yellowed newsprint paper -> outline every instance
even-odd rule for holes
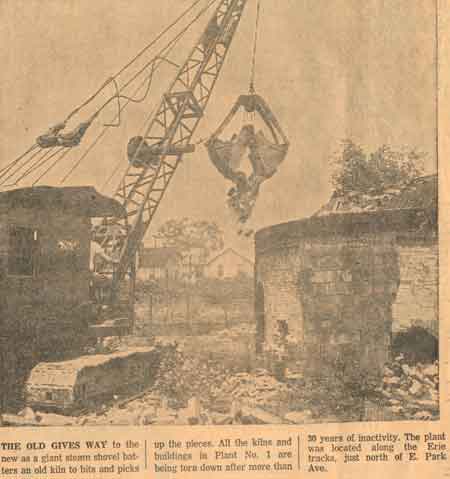
[[[449,476],[449,261],[450,57],[450,4],[443,0],[0,0],[0,477],[5,479],[328,478],[443,478]]]

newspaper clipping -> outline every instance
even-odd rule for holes
[[[164,478],[435,477],[450,477],[449,465],[448,270],[450,124],[450,8],[445,0],[0,0],[0,129],[0,477],[16,479],[87,478]]]

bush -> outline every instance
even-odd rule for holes
[[[390,187],[398,187],[406,184],[423,174],[423,161],[425,154],[414,149],[406,150],[397,150],[387,145],[383,145],[371,153],[367,154],[362,147],[347,139],[342,142],[342,149],[333,156],[332,161],[333,172],[332,183],[337,193],[341,195],[352,192],[371,194],[377,194]]]

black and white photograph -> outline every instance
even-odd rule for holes
[[[314,424],[439,420],[439,303],[437,22],[429,0],[165,0],[0,0],[0,131],[0,425],[6,427]]]

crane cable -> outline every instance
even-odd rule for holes
[[[145,46],[119,70],[115,74],[108,78],[102,86],[84,102],[73,110],[66,118],[65,123],[69,121],[74,116],[83,108],[95,99],[107,85],[115,80],[132,65],[146,52],[153,46],[169,31],[174,27],[196,7],[202,0],[195,0],[193,4],[182,12],[171,24],[164,29],[150,42]],[[128,86],[130,82],[129,82],[119,90],[121,91]]]
[[[16,179],[13,185],[17,185],[19,181],[30,175],[37,170],[46,163],[57,154],[64,147],[60,147],[60,148],[54,152],[55,148],[50,148],[45,150],[41,150],[41,152],[44,151],[43,155],[39,158],[24,172]],[[17,173],[19,172],[15,172],[15,174]]]
[[[34,158],[42,152],[42,149],[35,143],[34,147],[30,148],[27,152],[22,155],[16,160],[10,163],[8,167],[4,167],[0,175],[0,179],[6,177],[0,184],[1,185],[5,183],[9,178],[11,178],[25,166],[31,162]],[[8,174],[14,167],[17,163],[28,155],[33,151],[35,152],[26,159],[24,163],[16,168],[12,173]],[[34,151],[37,147],[37,151]]]
[[[26,151],[14,160],[8,164],[0,168],[0,178],[4,176],[13,166],[19,162],[26,156],[38,147],[39,146],[35,143]]]
[[[71,148],[66,148],[62,147],[62,148],[55,153],[56,154],[63,152],[62,153],[38,178],[32,183],[32,186],[34,186],[45,176],[61,161],[62,161],[67,154],[71,151]],[[45,161],[48,162],[50,158],[49,158]],[[52,157],[54,156],[53,154]]]
[[[118,126],[114,124],[110,123],[104,125],[104,128],[97,137],[91,144],[75,165],[63,179],[60,183],[64,183],[65,181],[87,155],[96,145],[106,133],[110,127]],[[127,99],[127,101],[124,105],[120,105],[120,100],[118,96],[119,105],[118,112],[112,121],[118,121],[120,124],[120,116],[122,111],[128,106],[130,102],[142,102],[149,93],[151,81],[149,81],[146,91],[142,99],[136,100],[130,97],[123,97]],[[34,181],[32,185],[33,186],[37,183],[53,169],[59,162],[63,160],[68,153],[72,151],[73,147],[63,149],[65,150],[45,172]],[[148,80],[147,77],[132,94],[136,96],[143,87],[144,87]],[[45,159],[38,167],[33,169],[30,174],[49,160]],[[62,150],[60,149],[56,154],[60,153]],[[107,103],[109,103],[110,99]]]
[[[119,127],[121,123],[121,119],[120,114],[122,110],[120,100],[123,99],[130,103],[142,103],[147,97],[150,91],[154,75],[157,69],[163,61],[172,66],[179,67],[179,66],[165,57],[155,56],[152,60],[145,65],[127,84],[119,88],[117,81],[113,77],[112,81],[116,90],[116,94],[111,97],[93,114],[89,120],[90,123],[97,117],[105,107],[114,100],[117,100],[118,108],[118,113],[113,121],[117,121],[117,123],[106,123],[102,126],[115,127]],[[131,97],[120,93],[145,70],[151,65],[150,73],[146,77],[144,83],[148,83],[146,89],[143,95],[139,98],[135,97],[139,91],[135,91]],[[161,61],[156,67],[155,64],[159,60]],[[145,85],[142,83],[139,90]]]
[[[67,180],[79,165],[93,149],[103,138],[109,130],[110,126],[108,125],[104,125],[102,130],[92,142],[77,161],[65,175],[60,182],[62,185]],[[128,101],[122,105],[119,111],[113,119],[113,121],[117,121],[121,112],[123,112],[130,103],[130,101]],[[144,87],[146,80],[140,84],[138,88],[135,90],[134,94],[136,94]]]
[[[144,137],[147,137],[150,130],[152,126],[152,122],[153,116],[157,114],[157,108],[154,113],[154,114],[151,115],[149,124],[145,130],[144,136],[140,142],[134,153],[132,158],[129,160],[130,164],[129,168],[128,168],[127,172],[137,157],[145,141]],[[195,17],[191,23],[191,25],[197,21],[213,4],[217,3],[218,0],[210,0],[209,2],[196,18]],[[191,27],[188,25],[187,29]]]
[[[117,97],[120,99],[120,93],[130,85],[135,80],[152,64],[152,71],[149,76],[149,87],[142,100],[130,99],[133,102],[138,103],[144,100],[147,95],[150,88],[151,79],[154,70],[153,65],[159,59],[174,65],[175,64],[167,59],[168,53],[164,55],[164,51],[175,41],[175,45],[178,41],[191,27],[212,5],[219,0],[210,0],[207,4],[179,33],[148,62],[123,85],[120,88],[116,90],[116,94],[106,101],[107,102],[98,109],[92,116],[90,121],[92,121],[101,111],[104,107]],[[122,96],[122,98],[128,99],[128,97]],[[119,73],[123,71],[123,68]]]
[[[219,0],[210,0],[206,6],[196,15],[186,27],[177,34],[156,56],[152,61],[159,58],[160,62],[167,61],[167,57],[172,49],[173,49],[184,35],[192,26],[200,18],[210,9],[212,5]],[[108,127],[104,127],[106,128],[101,132],[90,146],[75,164],[71,168],[61,180],[61,185],[70,177],[87,155],[104,135],[106,132]],[[128,100],[123,107],[121,111],[131,102]],[[153,118],[154,113],[152,113],[147,121]],[[118,167],[113,169],[117,172]],[[149,65],[147,64],[144,69]],[[137,154],[138,150],[134,153]],[[117,114],[115,118],[117,120]],[[143,86],[142,84],[139,89]]]
[[[249,92],[251,94],[255,94],[255,78],[256,64],[257,48],[258,36],[259,24],[261,4],[260,0],[258,0],[257,7],[256,20],[254,37],[252,57],[250,81]]]
[[[110,175],[106,180],[102,186],[100,191],[104,191],[108,185],[112,180],[119,170],[122,164],[123,160],[121,157],[116,163]],[[145,119],[145,120],[139,132],[139,136],[145,130],[147,122],[151,120],[151,118],[155,115],[158,105],[151,111],[150,115]]]
[[[130,102],[138,103],[144,101],[149,93],[154,73],[162,62],[166,62],[172,65],[178,66],[169,60],[167,57],[172,50],[186,32],[192,25],[216,0],[207,5],[187,26],[162,48],[154,58],[149,62],[122,87],[122,90],[132,83],[149,65],[153,65],[150,73],[133,93],[131,97],[123,95],[116,95],[112,97],[90,118],[89,122],[92,122],[102,109],[114,99],[117,98],[120,105],[120,98],[124,98],[127,102],[122,106],[121,104],[118,110],[118,114],[114,117],[113,121],[120,120],[120,113],[127,107]],[[27,176],[33,173],[56,155],[62,154],[33,182],[33,186],[38,182],[58,164],[72,150],[72,146],[66,149],[59,149],[48,158],[45,155],[37,160],[15,183]],[[78,161],[62,180],[63,184],[81,162],[106,133],[108,128],[117,125],[111,124],[105,124],[103,130]],[[135,97],[145,85],[147,85],[145,93],[139,98]],[[18,173],[20,166],[14,173]]]
[[[109,81],[113,81],[116,88],[116,94],[105,102],[89,119],[90,124],[112,100],[117,99],[118,103],[118,113],[113,121],[117,120],[117,124],[110,123],[103,125],[106,127],[115,127],[120,126],[121,119],[120,115],[124,108],[120,105],[120,99],[127,99],[127,104],[131,102],[136,103],[144,102],[150,90],[154,74],[156,69],[155,62],[158,58],[169,63],[172,62],[163,58],[157,57],[151,62],[152,70],[145,80],[132,95],[137,95],[144,85],[147,84],[146,90],[141,98],[137,98],[129,97],[125,95],[120,95],[120,91],[115,79],[109,80],[105,84],[109,83]],[[61,148],[54,152],[50,157],[46,158],[48,154],[52,152],[54,148],[50,148],[19,177],[11,186],[16,185],[19,181],[28,176],[38,169],[63,150],[65,150],[63,154],[40,176],[32,183],[32,187],[38,182],[60,161],[64,158],[73,147]],[[40,148],[12,173],[5,178],[0,184],[0,186],[4,185],[10,178],[14,177],[17,173],[31,162],[43,150],[35,143],[31,148],[11,163],[0,170],[0,179],[6,175],[16,164],[32,151],[37,148]],[[94,98],[101,90],[100,88],[91,98],[86,104]]]
[[[186,9],[168,26],[159,33],[151,42],[146,45],[125,65],[110,78],[93,94],[85,101],[73,110],[66,118],[65,124],[82,109],[95,99],[108,84],[119,76],[141,57],[146,52],[154,45],[170,30],[174,27],[196,7],[202,0],[196,0]],[[38,144],[34,143],[30,148],[15,159],[0,169],[0,178],[3,178],[12,168],[20,163],[23,159],[37,148],[39,148]],[[16,169],[15,174],[19,171],[32,160],[28,159],[25,164]],[[36,155],[36,151],[33,156],[33,159]],[[4,185],[3,181],[0,185]]]

